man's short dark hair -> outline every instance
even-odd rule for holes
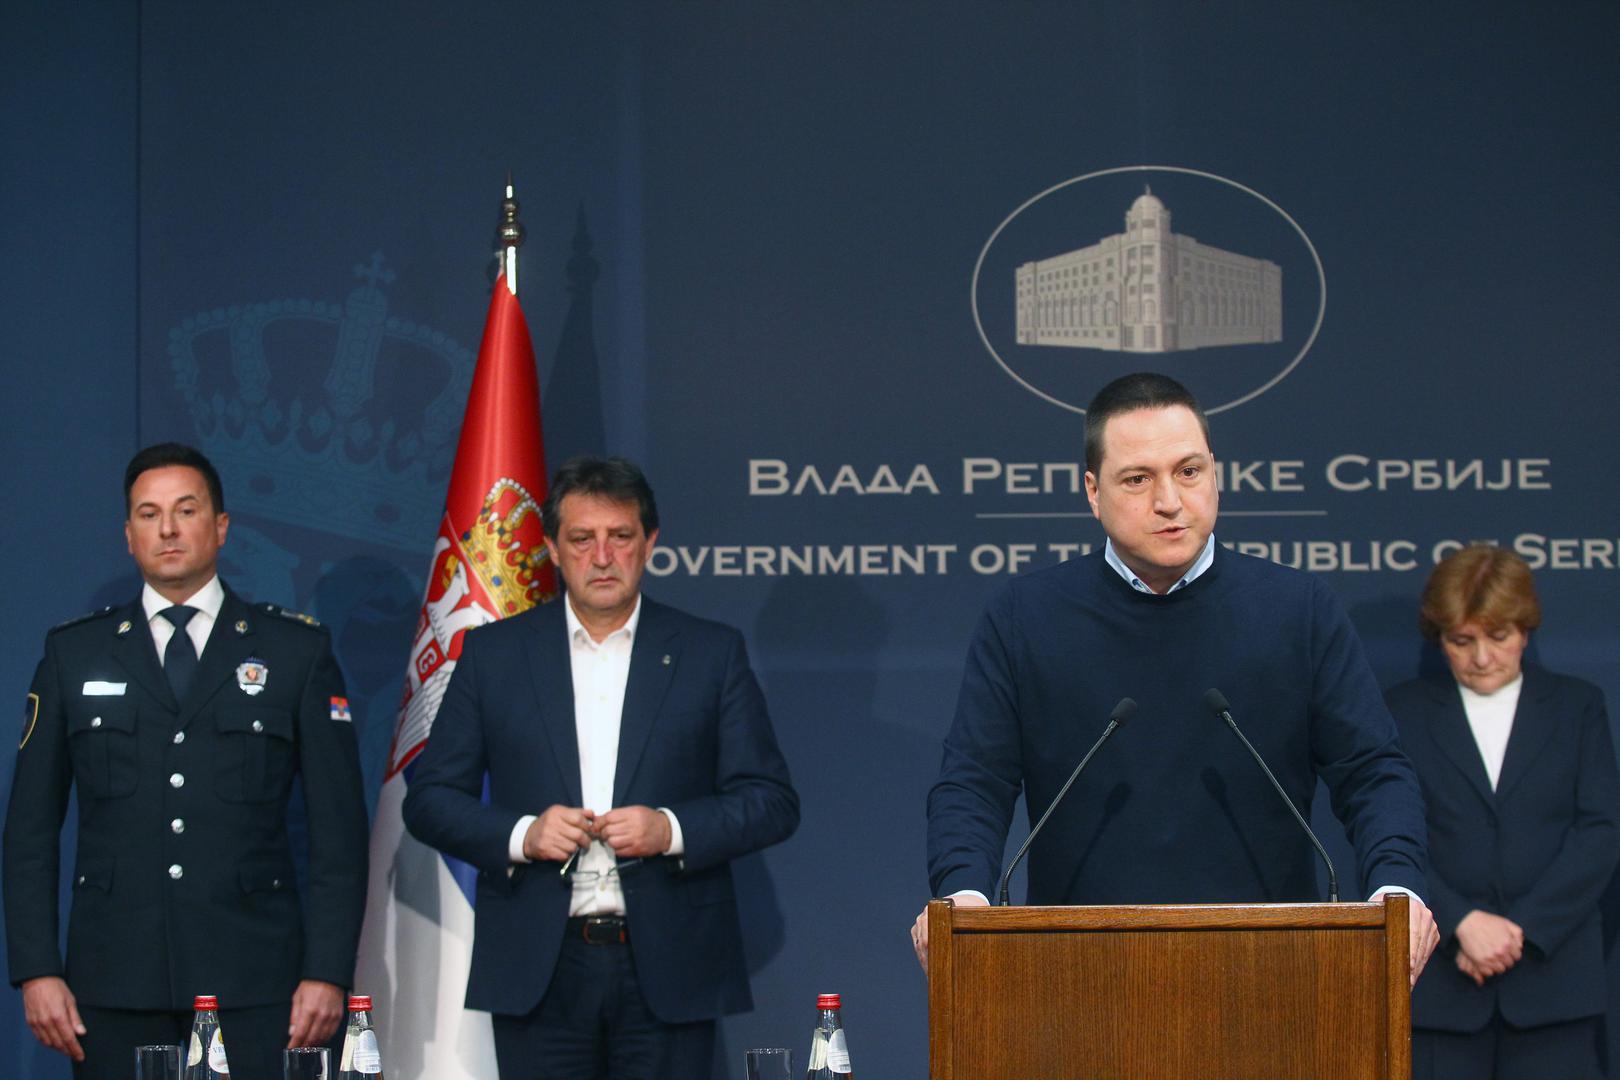
[[[215,513],[222,513],[225,509],[222,483],[219,474],[208,458],[195,448],[175,442],[166,442],[149,446],[137,452],[128,463],[124,476],[126,516],[134,510],[130,503],[132,489],[141,474],[152,469],[174,466],[189,467],[199,472],[204,478]]]
[[[617,502],[636,502],[644,533],[649,536],[658,528],[658,515],[654,494],[644,474],[636,464],[624,457],[579,456],[568,460],[553,477],[542,511],[542,523],[545,534],[553,540],[557,539],[560,526],[560,507],[564,498],[572,494],[601,497]]]
[[[1097,475],[1103,458],[1105,428],[1108,420],[1115,416],[1142,409],[1156,409],[1180,406],[1188,408],[1196,417],[1202,430],[1207,446],[1211,446],[1207,419],[1197,400],[1185,386],[1165,375],[1147,372],[1140,372],[1119,377],[1106,385],[1095,395],[1087,409],[1085,437],[1085,462],[1087,471]]]

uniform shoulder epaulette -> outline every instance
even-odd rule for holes
[[[49,633],[53,633],[82,624],[105,617],[116,610],[116,606],[108,606],[103,608],[71,618],[52,627]]]
[[[258,606],[261,611],[267,614],[315,628],[321,628],[322,624],[312,616],[287,609],[272,603],[262,603]]]

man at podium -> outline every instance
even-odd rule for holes
[[[1049,807],[1123,697],[1139,703],[1134,718],[1101,747],[1030,848],[1028,903],[1079,904],[1301,901],[1319,899],[1312,845],[1249,752],[1205,701],[1214,688],[1300,813],[1308,815],[1317,780],[1324,780],[1374,898],[1394,889],[1411,894],[1411,974],[1414,981],[1438,939],[1425,903],[1425,815],[1417,782],[1351,623],[1328,586],[1316,577],[1220,548],[1213,535],[1219,496],[1206,419],[1194,396],[1172,378],[1143,372],[1105,385],[1087,409],[1085,482],[1088,500],[1108,539],[1104,550],[1016,578],[991,599],[970,643],[955,719],[944,743],[941,772],[928,798],[928,861],[932,895],[983,905],[995,887],[1017,796],[1024,793],[1032,822]],[[926,918],[919,916],[911,932],[920,963],[927,964]]]

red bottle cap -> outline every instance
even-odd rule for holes
[[[348,1007],[349,1011],[369,1011],[373,1008],[371,995],[351,995],[348,999]]]
[[[217,1010],[218,1006],[218,1000],[216,996],[212,995],[198,995],[194,997],[194,1009],[199,1011],[208,1010]]]
[[[840,994],[835,993],[818,995],[817,1009],[837,1009],[841,1008]]]

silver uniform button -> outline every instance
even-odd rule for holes
[[[172,743],[178,745],[184,742],[186,737],[184,731],[178,731],[173,734]]]
[[[169,782],[172,788],[180,788],[184,785],[185,781],[183,774],[176,772],[169,777]]]
[[[184,873],[183,868],[180,864],[172,864],[168,869],[168,874],[171,879],[178,880],[182,878]]]
[[[93,718],[90,724],[91,728],[99,728],[102,724],[102,718],[98,716]]]
[[[263,723],[258,720],[254,720],[251,725],[252,729],[255,733],[261,733],[263,730]]]
[[[171,821],[170,826],[172,832],[176,834],[182,834],[185,830],[185,824],[183,818],[176,818]]]

